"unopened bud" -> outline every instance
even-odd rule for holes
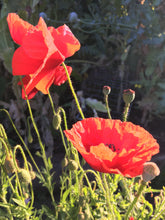
[[[78,214],[78,219],[80,220],[84,220],[85,218],[85,214],[84,213],[80,211]]]
[[[143,181],[147,182],[150,181],[160,174],[160,170],[158,166],[157,167],[156,163],[152,162],[147,162],[143,164],[143,170],[142,177]]]
[[[109,95],[111,91],[111,87],[107,86],[104,86],[103,89],[103,94],[105,95]]]
[[[15,172],[16,170],[16,168],[12,157],[11,156],[7,156],[4,163],[4,167],[8,175],[9,173],[9,175]]]
[[[31,180],[34,180],[36,176],[36,175],[34,171],[29,171],[31,178]]]
[[[63,169],[64,168],[68,165],[68,160],[65,156],[64,159],[63,159],[61,164]]]
[[[68,168],[71,170],[77,170],[78,168],[78,163],[74,160],[70,160],[68,164]]]
[[[61,117],[59,113],[55,115],[54,114],[53,121],[53,126],[55,130],[58,130],[61,124]]]
[[[135,98],[135,91],[134,91],[130,89],[126,89],[128,90],[124,90],[123,93],[123,99],[125,103],[126,104],[130,104],[132,101],[133,103],[133,101]]]
[[[25,169],[20,169],[18,173],[18,175],[19,179],[22,184],[27,185],[31,182],[31,177],[30,172]]]
[[[31,134],[31,132],[29,132],[28,135],[28,142],[31,144],[33,142],[33,138]]]

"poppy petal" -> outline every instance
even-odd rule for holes
[[[52,35],[54,39],[54,43],[62,54],[66,57],[65,58],[72,56],[74,53],[80,49],[80,45],[79,41],[75,37],[67,25],[62,25],[64,26],[61,26],[56,29],[52,27],[49,27],[48,29]]]
[[[13,56],[12,63],[13,75],[23,75],[32,74],[36,72],[42,64],[43,61],[41,60],[37,60],[30,57],[26,54],[22,47],[19,47],[15,52]]]
[[[142,174],[143,170],[143,164],[151,159],[151,157],[159,152],[159,145],[150,133],[143,128],[130,122],[121,122],[120,120],[116,120],[97,118],[87,118],[74,124],[72,128],[69,130],[64,131],[65,135],[69,139],[84,158],[89,165],[94,169],[101,172],[110,173],[115,173],[121,174],[127,177],[134,177]]]
[[[27,33],[28,29],[29,30],[35,29],[35,27],[27,22],[23,20],[15,13],[9,13],[7,17],[8,26],[9,26],[10,33],[12,37],[15,42],[16,43],[20,45],[22,44],[23,39]]]

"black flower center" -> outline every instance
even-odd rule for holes
[[[119,153],[120,149],[118,148],[113,144],[104,144],[107,146],[114,152],[115,152]]]

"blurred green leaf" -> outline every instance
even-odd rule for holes
[[[0,60],[1,58],[4,62],[4,65],[6,69],[10,72],[12,72],[11,66],[13,53],[14,53],[14,44],[10,36],[9,29],[8,31],[8,26],[6,21],[6,17],[5,17],[0,20],[0,37],[1,35],[0,40]]]

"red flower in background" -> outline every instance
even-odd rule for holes
[[[143,165],[146,161],[150,161],[151,157],[159,152],[159,146],[157,142],[150,133],[141,127],[130,122],[121,122],[120,120],[116,120],[97,118],[89,118],[78,122],[73,125],[72,129],[64,131],[67,138],[72,142],[74,146],[80,153],[89,165],[95,170],[102,172],[108,173],[121,174],[127,177],[134,177],[142,174],[143,170]]]
[[[65,58],[72,56],[76,51],[80,49],[80,44],[79,42],[72,33],[68,26],[64,25],[59,27],[56,29],[52,27],[47,27],[41,16],[38,23],[36,26],[34,26],[23,20],[15,13],[9,13],[7,19],[11,36],[16,43],[21,46],[14,52],[12,63],[13,75],[25,75],[25,78],[23,78],[24,87],[29,99],[33,97],[38,91],[38,90],[47,95],[49,89],[52,84],[59,85],[63,83],[67,80],[64,69],[61,65]],[[71,74],[72,69],[71,67],[67,67],[69,74]],[[23,95],[24,98],[24,92]]]

